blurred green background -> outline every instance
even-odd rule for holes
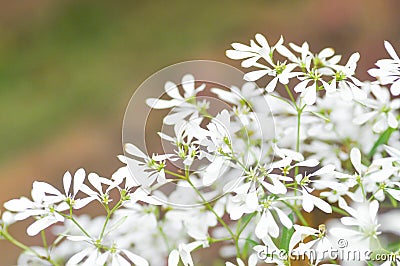
[[[107,176],[120,165],[115,156],[121,152],[121,126],[125,107],[134,91],[147,77],[166,66],[186,60],[205,59],[221,61],[239,67],[238,63],[225,58],[224,53],[232,42],[248,42],[257,32],[264,33],[273,44],[282,34],[288,42],[309,42],[312,50],[316,52],[329,45],[347,58],[353,51],[360,51],[361,58],[357,76],[368,79],[366,72],[378,58],[386,56],[383,46],[383,40],[390,40],[400,52],[400,21],[398,17],[399,1],[354,0],[322,1],[158,1],[68,1],[64,0],[54,1],[5,1],[0,1],[0,202],[29,193],[33,179],[50,180],[57,186],[65,170],[75,171],[80,166]],[[0,242],[1,265],[11,265],[16,262],[17,249],[4,242]],[[31,244],[36,240],[27,239]]]

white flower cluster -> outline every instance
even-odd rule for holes
[[[72,176],[68,171],[63,178],[63,187],[61,191],[49,184],[35,181],[30,198],[23,197],[6,202],[0,223],[0,237],[24,249],[18,260],[18,265],[179,265],[194,265],[197,258],[191,254],[196,250],[216,245],[222,258],[226,259],[226,265],[256,265],[263,262],[289,266],[304,256],[310,265],[354,265],[365,262],[369,265],[400,265],[400,227],[394,223],[400,218],[400,211],[397,207],[400,200],[400,136],[399,132],[400,100],[393,97],[400,94],[400,59],[391,45],[385,41],[385,46],[391,58],[379,60],[369,73],[378,80],[371,82],[361,82],[354,75],[360,55],[354,52],[344,66],[340,64],[341,56],[335,54],[333,49],[327,48],[315,54],[310,51],[307,42],[299,46],[291,43],[286,47],[282,38],[272,47],[260,33],[248,45],[236,43],[226,53],[229,58],[242,61],[242,67],[252,69],[243,76],[246,81],[240,88],[233,86],[229,89],[197,83],[193,75],[183,75],[181,84],[165,83],[165,92],[170,99],[148,99],[147,104],[154,109],[172,109],[164,119],[165,125],[173,127],[174,136],[159,132],[160,138],[175,147],[172,153],[147,155],[134,144],[124,144],[125,154],[118,157],[124,165],[108,178],[79,169]],[[44,245],[29,247],[14,238],[8,230],[13,223],[30,218],[33,223],[26,229],[29,236],[41,235]],[[230,106],[213,114],[210,102],[198,96],[206,90]],[[359,251],[362,255],[357,258],[329,257],[329,251],[335,250]],[[84,208],[97,203],[104,208],[105,215],[94,217],[82,213]],[[264,82],[265,88],[260,89],[254,81]],[[167,185],[176,185],[166,190],[159,189]],[[56,236],[46,239],[50,232]],[[322,219],[321,225],[314,222]]]

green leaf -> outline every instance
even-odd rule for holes
[[[242,253],[243,257],[247,257],[249,252],[253,246],[259,245],[259,243],[253,240],[248,236],[245,240],[245,242],[244,246],[242,250]]]
[[[399,250],[400,250],[400,241],[396,241],[398,242],[395,242],[388,244],[387,249],[391,251],[396,252]]]
[[[289,247],[289,243],[292,236],[294,232],[294,228],[293,227],[289,229],[285,227],[283,227],[282,235],[280,243],[279,248],[282,249],[286,250],[288,252]],[[288,217],[294,222],[294,218],[293,213],[290,213]]]
[[[383,132],[374,144],[369,153],[368,152],[368,157],[370,158],[374,157],[373,156],[376,152],[378,147],[383,144],[387,144],[387,142],[389,139],[391,135],[395,130],[396,129],[392,128],[389,127]]]
[[[237,235],[240,236],[240,235],[243,231],[250,221],[256,214],[258,212],[255,212],[248,214],[244,216],[238,221],[237,230]]]
[[[115,223],[110,227],[107,233],[108,234],[113,231],[120,227],[125,221],[126,220],[128,216],[124,216],[122,217]]]
[[[397,208],[398,206],[398,201],[394,198],[393,197],[393,196],[388,193],[387,194],[387,195],[393,207]]]
[[[330,119],[322,114],[320,113],[319,113],[312,111],[308,111],[311,113],[319,118],[320,118],[326,121],[326,122],[330,122]]]

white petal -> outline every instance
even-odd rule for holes
[[[188,249],[187,245],[182,244],[180,245],[179,246],[179,253],[182,261],[184,265],[185,266],[194,266],[194,265],[190,252],[191,250]]]
[[[389,112],[388,115],[387,120],[388,118],[388,125],[392,128],[397,128],[398,126],[398,122],[396,118],[392,112]]]
[[[43,192],[54,195],[61,196],[62,194],[55,188],[51,185],[47,183],[43,182],[35,181],[33,184],[33,189],[36,189]]]
[[[360,54],[357,52],[356,52],[352,54],[349,59],[346,65],[346,67],[350,67],[358,62],[360,58]]]
[[[96,261],[96,265],[100,266],[105,265],[107,260],[110,253],[109,251],[106,252],[97,257]]]
[[[163,122],[167,125],[173,125],[178,123],[179,122],[185,120],[183,119],[192,113],[193,113],[193,110],[187,109],[182,109],[175,113],[169,114],[164,117]]]
[[[27,198],[26,197],[22,197],[19,199],[13,199],[8,201],[4,203],[4,206],[7,210],[15,212],[20,212],[32,207],[33,207],[33,203]]]
[[[231,59],[235,60],[239,60],[256,56],[258,55],[252,52],[241,51],[231,50],[227,50],[226,52],[226,56]]]
[[[29,236],[33,236],[36,235],[51,225],[58,222],[54,217],[50,216],[46,216],[46,217],[40,219],[31,224],[27,229],[27,233]]]
[[[304,102],[308,105],[313,105],[316,101],[316,95],[317,97],[316,88],[313,86],[309,86],[309,87],[305,89],[303,97],[304,98]]]
[[[138,148],[135,145],[128,143],[124,145],[125,151],[130,154],[137,157],[143,158],[147,158],[147,155],[145,154]]]
[[[309,82],[309,80],[305,79],[307,80],[302,81],[299,83],[294,87],[294,91],[300,93],[298,92],[303,92],[305,89]]]
[[[79,199],[75,200],[75,204],[73,206],[74,209],[80,209],[82,208],[94,200],[96,199],[93,197],[86,197],[88,198]]]
[[[100,178],[96,173],[91,173],[88,175],[88,179],[91,184],[95,187],[97,191],[101,193],[102,191],[102,187],[101,183]]]
[[[74,192],[74,196],[78,193],[83,183],[86,176],[85,170],[83,168],[79,168],[74,175],[74,183],[73,188]]]
[[[185,97],[190,97],[194,95],[195,89],[195,83],[194,76],[190,74],[187,74],[183,76],[182,81],[182,86],[185,92]]]
[[[372,128],[374,132],[379,133],[380,133],[387,129],[388,125],[386,120],[385,117],[381,116],[379,118],[374,124]]]
[[[355,117],[352,122],[357,125],[361,125],[372,119],[377,113],[376,111],[371,111],[373,112],[363,113],[362,113]]]
[[[255,71],[254,71],[247,73],[244,75],[244,79],[247,81],[255,81],[268,74],[269,70],[257,70]]]
[[[326,48],[322,50],[318,55],[319,58],[326,58],[330,57],[334,55],[334,49],[330,48]]]
[[[123,251],[125,254],[135,265],[140,266],[148,266],[149,264],[145,259],[125,249]]]
[[[72,177],[69,171],[68,171],[64,174],[63,179],[63,188],[64,186],[65,195],[68,195],[69,193],[70,188],[72,180]]]
[[[388,188],[384,190],[392,196],[392,197],[398,201],[400,201],[400,190],[398,189],[397,189]]]
[[[297,58],[296,57],[289,49],[282,45],[281,45],[277,47],[276,46],[276,50],[282,55],[286,57],[290,60],[292,61],[296,61]]]
[[[303,191],[302,204],[304,210],[309,213],[314,209],[314,204],[310,194],[306,193],[308,192]]]
[[[392,45],[387,41],[384,41],[384,44],[385,48],[390,56],[394,59],[396,60],[400,60]]]
[[[175,83],[168,81],[167,83],[166,81],[164,88],[166,92],[171,98],[180,99],[182,100],[183,99],[179,92],[179,90]]]
[[[293,225],[292,221],[290,219],[283,211],[278,208],[274,208],[274,209],[278,215],[279,218],[281,222],[286,228],[290,229]]]
[[[278,77],[276,77],[270,81],[267,85],[265,89],[268,93],[269,93],[275,90],[278,80]]]
[[[390,146],[384,145],[385,151],[388,152],[390,156],[400,158],[400,150],[394,148]]]
[[[233,43],[231,44],[232,48],[234,48],[235,50],[242,51],[250,51],[252,50],[250,46],[239,43]]]
[[[397,96],[400,95],[400,77],[398,80],[391,85],[390,90],[393,96]]]
[[[255,38],[258,43],[263,47],[268,47],[269,49],[269,45],[267,40],[263,35],[258,33],[258,34],[255,35]]]
[[[323,200],[319,198],[312,195],[310,195],[312,198],[313,202],[317,208],[318,207],[321,210],[326,213],[332,213],[332,209],[331,205],[326,202]]]
[[[333,165],[326,165],[310,175],[311,176],[318,176],[323,175],[328,173],[332,173],[335,169],[335,166]]]
[[[168,258],[168,266],[177,266],[179,262],[179,254],[178,250],[172,250],[169,255]]]
[[[277,238],[279,235],[279,227],[276,222],[272,214],[269,210],[265,211],[267,212],[266,216],[268,228],[268,232],[272,237]]]
[[[295,166],[310,167],[314,167],[318,165],[319,163],[319,161],[315,159],[310,159],[303,161],[295,164]]]
[[[132,264],[122,256],[120,254],[116,253],[115,252],[112,256],[112,262],[111,266],[131,266]]]
[[[221,157],[218,157],[207,167],[203,176],[203,184],[206,186],[208,186],[214,183],[220,176],[221,169],[223,165],[225,160]]]
[[[66,266],[74,266],[79,264],[92,250],[92,248],[87,248],[75,254],[67,261]]]
[[[260,56],[256,56],[249,58],[243,61],[242,60],[241,66],[244,68],[248,68],[253,66],[257,64],[257,62],[260,58]]]
[[[362,172],[361,155],[361,153],[359,149],[357,148],[352,148],[351,152],[350,153],[350,158],[352,163],[358,174],[361,174]]]
[[[264,212],[261,217],[261,218],[257,224],[255,229],[255,233],[258,238],[261,239],[267,236],[268,234],[268,225],[269,221],[267,220],[266,213]]]
[[[371,202],[369,206],[369,214],[372,221],[376,221],[374,220],[376,219],[379,207],[379,202],[376,200],[375,200]]]
[[[352,84],[350,85],[352,93],[354,97],[354,99],[359,100],[365,100],[367,98],[367,94],[362,90],[356,86]]]
[[[167,100],[160,99],[154,98],[150,98],[146,100],[146,104],[151,108],[156,109],[164,109],[169,108],[180,105],[183,102],[180,100],[175,99]]]

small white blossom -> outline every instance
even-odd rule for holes
[[[391,84],[390,90],[393,95],[396,96],[400,94],[400,60],[392,45],[388,41],[384,41],[384,45],[388,53],[391,57],[391,59],[382,59],[377,61],[376,64],[377,68],[370,69],[368,72],[371,76],[376,77],[380,83],[380,84],[385,85]]]

